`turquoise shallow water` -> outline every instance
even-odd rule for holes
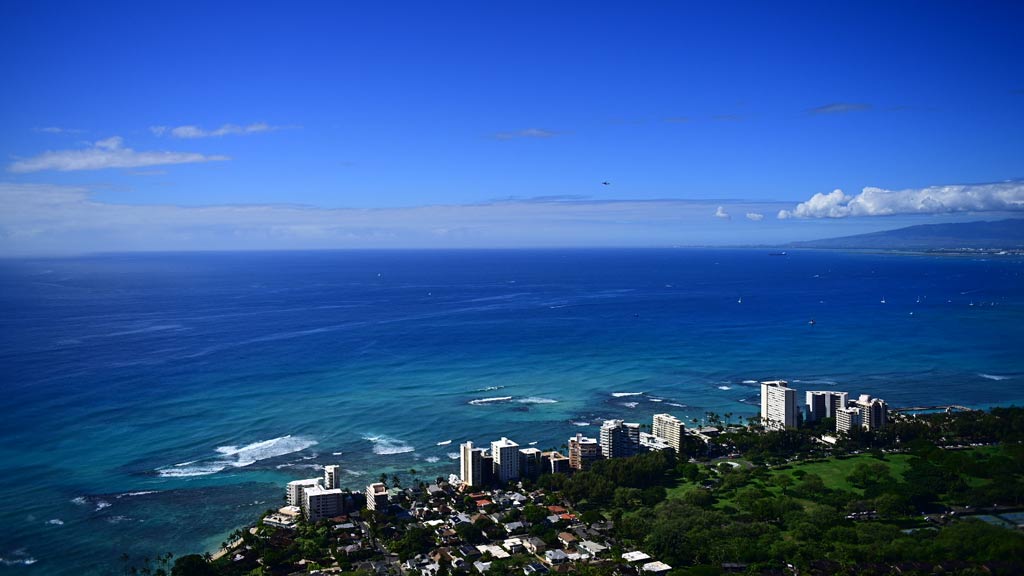
[[[28,574],[119,573],[121,552],[137,556],[211,549],[229,532],[280,501],[287,480],[315,475],[322,464],[341,463],[346,485],[358,489],[384,471],[429,478],[454,472],[458,442],[506,437],[547,449],[611,416],[644,422],[661,410],[698,420],[708,411],[746,416],[756,413],[756,379],[787,378],[799,389],[835,388],[877,395],[896,405],[950,403],[984,406],[1024,402],[1024,266],[1020,260],[953,258],[799,251],[783,257],[752,250],[593,250],[585,251],[355,252],[124,255],[0,261],[0,353],[2,390],[0,520],[0,570]]]

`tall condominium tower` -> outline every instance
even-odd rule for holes
[[[867,430],[874,430],[882,428],[887,424],[887,405],[884,400],[877,398],[873,398],[869,395],[861,394],[855,404],[860,410],[862,427]]]
[[[587,470],[594,461],[600,458],[600,446],[596,439],[586,437],[579,433],[569,439],[568,443],[569,449],[569,464],[571,468],[578,470]]]
[[[835,417],[837,408],[846,407],[848,402],[848,392],[826,391],[808,391],[805,393],[806,403],[806,412],[808,421],[816,421],[824,418]]]
[[[460,445],[460,478],[464,484],[473,487],[480,487],[484,485],[484,474],[483,470],[484,462],[483,456],[485,450],[481,448],[475,448],[471,440]]]
[[[493,458],[493,465],[498,481],[502,483],[505,483],[519,478],[519,444],[504,437],[498,441],[492,441],[491,446],[491,451]]]
[[[796,390],[788,387],[787,381],[778,380],[761,382],[761,415],[762,422],[766,429],[773,430],[780,430],[788,428],[795,428],[797,424]]]
[[[664,440],[675,450],[677,454],[681,454],[681,441],[685,433],[685,425],[680,419],[667,413],[653,415],[653,419],[652,432],[654,436]]]
[[[328,490],[340,488],[339,483],[339,474],[340,466],[336,465],[326,465],[324,468],[324,488]]]
[[[602,425],[600,432],[600,439],[601,455],[605,458],[616,458],[636,455],[639,451],[639,423],[626,423],[621,420],[607,420]]]

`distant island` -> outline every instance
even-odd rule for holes
[[[1005,219],[1007,220],[917,225],[893,230],[818,240],[793,242],[785,245],[786,248],[840,249],[862,249],[920,251],[947,253],[969,252],[1024,254],[1024,219]]]

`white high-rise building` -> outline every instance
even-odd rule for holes
[[[386,485],[382,483],[374,483],[366,486],[366,505],[367,509],[377,511],[383,511],[388,507],[389,501],[388,491]]]
[[[330,518],[344,513],[344,496],[340,488],[327,489],[318,485],[307,489],[303,493],[303,509],[309,522],[315,522],[323,518]]]
[[[681,454],[681,445],[682,439],[686,432],[684,423],[678,418],[666,413],[654,415],[653,419],[652,432],[654,436],[662,439],[675,450],[677,454]]]
[[[336,465],[326,465],[324,468],[324,486],[327,490],[340,488],[339,481],[339,474],[340,466]]]
[[[861,394],[855,404],[860,410],[862,427],[867,430],[875,430],[884,427],[887,422],[887,405],[884,400],[877,398],[873,398],[869,395]]]
[[[322,486],[323,478],[313,478],[311,479],[295,480],[288,483],[286,487],[286,498],[288,506],[293,506],[302,507],[304,502],[304,490],[312,488]]]
[[[483,484],[484,449],[474,447],[472,441],[468,441],[460,445],[460,478],[465,485],[473,487],[481,487]]]
[[[601,453],[604,458],[612,458],[627,457],[635,455],[639,452],[639,423],[626,423],[621,420],[607,420],[602,425],[600,432],[600,439]]]
[[[515,442],[503,437],[498,441],[492,441],[491,446],[491,451],[493,459],[493,466],[496,473],[497,480],[502,483],[505,483],[519,478],[519,445]]]
[[[593,438],[586,437],[578,432],[574,437],[570,437],[568,441],[569,453],[569,462],[570,468],[577,470],[588,470],[592,462],[600,458],[600,446],[597,440]]]
[[[849,432],[855,428],[861,427],[861,412],[859,408],[855,406],[839,408],[835,412],[836,432]]]
[[[788,381],[777,380],[761,382],[761,420],[765,428],[771,430],[779,430],[797,427],[797,415],[796,390],[788,387]]]
[[[806,405],[807,421],[816,421],[824,418],[835,417],[836,410],[847,406],[848,400],[848,392],[826,391],[808,391],[805,393]]]

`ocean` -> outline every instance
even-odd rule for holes
[[[456,472],[458,444],[469,439],[482,444],[503,436],[544,449],[560,447],[576,432],[593,435],[604,418],[650,423],[653,413],[671,412],[693,423],[712,411],[734,420],[757,414],[757,380],[783,378],[799,389],[836,389],[879,396],[895,406],[949,404],[983,407],[1024,403],[1024,263],[1021,259],[801,251],[779,256],[760,250],[596,250],[398,251],[145,254],[0,260],[0,478],[0,571],[15,574],[120,574],[122,553],[133,557],[213,551],[228,533],[281,504],[286,481],[319,475],[323,464],[341,464],[344,486],[359,490],[383,473],[426,480]]]

